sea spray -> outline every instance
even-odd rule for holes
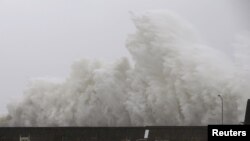
[[[226,54],[204,44],[198,38],[191,25],[174,14],[170,12],[162,11],[152,11],[137,15],[131,15],[137,30],[134,34],[129,35],[126,46],[132,57],[132,63],[129,62],[127,58],[122,58],[113,64],[107,64],[96,61],[83,60],[75,63],[72,68],[72,72],[69,77],[60,83],[51,82],[43,80],[33,80],[25,92],[24,97],[19,103],[13,103],[8,106],[8,114],[6,118],[2,119],[2,124],[8,126],[149,126],[158,125],[162,126],[167,125],[196,125],[217,124],[221,122],[221,102],[217,94],[223,95],[224,105],[224,123],[237,124],[243,120],[244,111],[247,95],[250,89],[247,85],[248,79],[247,80],[248,73],[242,73],[241,67],[228,58]]]

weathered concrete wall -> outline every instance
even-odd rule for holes
[[[149,128],[149,137],[147,141],[189,141],[207,141],[207,127],[203,126],[197,126],[193,127],[187,126],[167,126],[165,127],[9,127],[4,127],[0,128],[0,141],[19,141],[19,136],[30,136],[31,141],[124,141],[127,139],[131,141],[135,141],[139,139],[143,139],[145,130]]]

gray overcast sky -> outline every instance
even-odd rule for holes
[[[12,101],[20,98],[25,87],[29,79],[39,77],[45,77],[50,76],[62,78],[66,77],[69,73],[71,64],[76,60],[83,58],[98,59],[106,61],[113,61],[123,56],[129,56],[125,47],[125,41],[128,34],[133,32],[134,28],[130,18],[129,11],[140,12],[153,9],[167,9],[177,13],[193,24],[200,33],[202,37],[208,44],[226,51],[230,50],[230,44],[235,35],[250,29],[250,0],[122,0],[25,0],[0,0],[0,76],[0,114],[6,113],[6,105]]]

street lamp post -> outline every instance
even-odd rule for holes
[[[223,97],[220,95],[217,96],[220,97],[222,105],[221,118],[222,126],[223,124]]]

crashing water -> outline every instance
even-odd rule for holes
[[[133,34],[129,35],[126,46],[132,57],[132,63],[126,58],[122,58],[113,64],[105,64],[101,62],[95,61],[84,60],[77,62],[73,65],[71,74],[65,81],[58,83],[42,80],[38,80],[32,81],[26,91],[23,99],[18,103],[13,103],[8,106],[8,115],[2,119],[2,124],[8,126],[131,126],[170,125],[196,125],[217,124],[221,122],[221,102],[217,94],[223,95],[224,105],[224,123],[237,124],[243,119],[246,101],[250,87],[248,86],[249,78],[249,72],[245,65],[237,63],[228,57],[226,54],[204,44],[200,40],[191,25],[178,16],[170,12],[162,11],[150,11],[140,15],[132,15],[132,19],[136,27],[137,31]],[[238,58],[245,55],[238,53]]]

